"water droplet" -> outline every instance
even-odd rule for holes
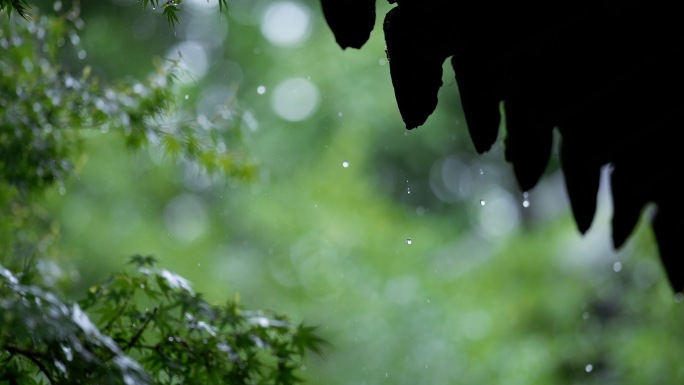
[[[482,198],[479,202],[481,206],[485,206],[486,205],[486,201],[483,199]]]
[[[188,100],[189,99],[189,95],[187,94],[184,96],[185,100]]]
[[[257,92],[260,96],[261,95],[265,94],[266,90],[266,87],[262,85],[261,85],[257,87]]]
[[[677,292],[674,297],[674,301],[677,303],[681,303],[684,299],[684,294],[681,292]]]
[[[349,163],[348,161],[344,161],[343,160],[342,165],[344,168],[348,168],[349,167]]]
[[[407,194],[411,194],[410,188],[407,188]]]
[[[529,193],[527,192],[523,192],[523,200],[522,205],[524,208],[528,208],[530,205],[529,197]]]
[[[389,377],[388,372],[385,373],[385,374],[386,379],[387,378]]]
[[[412,238],[406,238],[406,241],[407,245],[411,245],[413,241],[412,242]]]
[[[343,112],[338,112],[338,116],[341,117],[344,115]]]
[[[482,175],[484,174],[484,170],[480,168],[479,170],[479,174]]]
[[[587,364],[585,367],[585,371],[588,373],[592,371],[593,369],[593,365],[591,364]]]
[[[613,268],[614,272],[620,272],[622,270],[622,266],[621,262],[616,262],[613,264]]]
[[[141,289],[145,289],[145,284],[141,283],[140,286]]]
[[[584,320],[588,320],[590,316],[591,315],[587,312],[584,312],[582,317],[583,317]]]

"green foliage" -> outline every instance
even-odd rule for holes
[[[178,13],[181,9],[180,6],[184,0],[137,0],[141,2],[144,9],[151,5],[153,9],[159,8],[163,10],[162,14],[167,17],[169,27],[173,27],[179,23]],[[220,12],[227,11],[228,9],[228,0],[218,0],[219,8]]]
[[[92,75],[91,67],[85,66],[75,74],[60,63],[69,43],[80,58],[86,57],[78,35],[84,23],[74,11],[67,17],[38,16],[33,20],[10,20],[0,25],[0,162],[0,384],[61,384],[84,383],[113,384],[300,384],[299,371],[308,350],[320,353],[323,343],[312,327],[293,323],[285,315],[273,312],[244,310],[236,298],[220,306],[211,305],[191,289],[187,280],[169,270],[157,268],[153,257],[134,256],[130,261],[137,267],[135,273],[119,272],[88,291],[86,298],[77,303],[64,300],[53,279],[40,268],[60,252],[53,246],[60,228],[40,202],[55,184],[60,192],[68,180],[77,175],[85,157],[82,144],[85,139],[115,133],[123,137],[128,147],[134,150],[156,145],[179,161],[197,164],[207,173],[220,173],[243,181],[252,178],[255,170],[241,149],[240,109],[235,101],[226,101],[213,116],[198,115],[183,105],[177,78],[184,75],[176,61],[158,61],[155,72],[144,81],[125,79],[107,85]],[[26,18],[24,1],[1,2],[0,11],[13,9]]]
[[[77,380],[94,380],[106,384],[115,384],[124,383],[124,379],[131,379],[135,384],[151,383],[149,378],[140,365],[127,356],[110,337],[102,334],[79,305],[63,302],[52,293],[33,285],[24,285],[19,283],[19,279],[8,270],[0,266],[0,307],[2,314],[0,321],[0,373],[4,373],[0,379],[19,384],[43,383],[42,378],[53,384],[64,384]]]
[[[180,12],[180,6],[183,0],[139,0],[137,1],[142,4],[144,10],[150,5],[154,9],[161,8],[163,16],[166,16],[169,26],[172,27],[179,23],[178,12]],[[18,13],[22,18],[31,19],[28,10],[30,7],[27,0],[0,0],[0,12],[6,11],[9,16],[13,10]],[[228,9],[228,0],[218,0],[220,13]]]
[[[124,272],[113,274],[102,283],[91,288],[86,298],[78,303],[63,302],[53,294],[36,286],[20,284],[19,279],[0,265],[0,374],[0,380],[9,380],[19,384],[32,384],[42,377],[52,384],[64,384],[87,379],[102,384],[199,384],[216,383],[239,384],[295,384],[301,382],[298,372],[308,351],[321,352],[323,342],[311,327],[293,324],[281,313],[244,310],[236,298],[220,306],[211,305],[191,289],[189,282],[173,272],[157,268],[153,257],[133,256],[130,261],[137,267],[134,275]],[[88,314],[94,314],[97,322],[92,322]]]
[[[240,292],[241,303],[286,311],[288,315],[322,325],[335,350],[325,349],[326,360],[308,363],[298,375],[313,384],[573,384],[668,385],[683,382],[684,303],[675,303],[658,263],[653,244],[645,231],[618,254],[610,251],[603,223],[609,223],[609,202],[600,200],[601,216],[586,238],[580,238],[562,202],[567,201],[552,167],[541,187],[530,192],[528,206],[512,181],[500,146],[482,158],[471,149],[450,67],[446,66],[440,107],[426,127],[404,133],[392,90],[381,35],[374,33],[366,51],[340,51],[316,10],[317,0],[295,2],[308,11],[310,32],[298,45],[285,47],[272,43],[262,32],[265,13],[274,2],[243,0],[231,2],[231,15],[207,18],[206,8],[183,3],[180,27],[170,32],[159,8],[147,15],[135,2],[90,1],[83,14],[87,27],[82,34],[92,72],[113,78],[131,70],[148,68],[150,48],[162,55],[191,39],[207,48],[209,71],[195,82],[174,82],[174,103],[181,113],[165,117],[165,128],[187,120],[203,121],[192,111],[207,111],[217,100],[231,94],[212,126],[233,155],[245,140],[259,161],[259,179],[247,188],[216,178],[195,178],[197,157],[188,159],[177,142],[151,136],[142,145],[180,155],[163,159],[140,150],[133,157],[120,143],[128,137],[98,126],[81,130],[82,149],[72,150],[74,177],[47,188],[44,200],[20,203],[18,190],[0,188],[0,195],[15,198],[13,206],[0,206],[0,226],[16,230],[0,241],[3,248],[21,237],[24,247],[3,255],[35,255],[34,268],[9,268],[21,284],[55,292],[40,267],[59,245],[59,264],[70,289],[64,297],[80,299],[91,285],[118,287],[99,278],[121,268],[121,257],[138,253],[158,255],[165,269],[181,273],[209,303],[226,305],[226,293]],[[306,78],[320,91],[318,108],[307,120],[293,122],[283,119],[275,108],[275,97],[283,79]],[[137,288],[138,314],[158,306]],[[292,326],[291,350],[311,329]],[[92,320],[104,336],[104,323],[91,307]],[[155,343],[152,320],[145,329],[147,343]],[[251,122],[240,112],[244,105],[254,109]],[[128,348],[127,356],[138,360],[145,352]],[[132,272],[113,275],[143,279]],[[147,267],[155,278],[161,270]],[[260,356],[274,358],[266,349]],[[72,263],[78,275],[67,270]]]
[[[199,163],[211,172],[217,171],[245,179],[253,177],[253,166],[240,151],[226,152],[226,143],[231,140],[231,147],[237,147],[232,142],[240,140],[224,117],[225,111],[217,111],[214,116],[193,116],[191,111],[185,111],[179,103],[176,79],[183,72],[174,61],[159,62],[156,72],[143,81],[127,79],[111,85],[103,84],[91,75],[90,67],[86,67],[77,75],[66,72],[56,60],[66,41],[79,44],[78,18],[62,19],[41,16],[34,22],[15,22],[3,23],[0,32],[0,44],[5,51],[0,61],[0,115],[5,117],[0,123],[0,185],[16,186],[20,191],[39,190],[56,182],[60,183],[73,169],[73,159],[82,135],[98,130],[104,132],[114,131],[124,135],[130,147],[136,149],[149,142],[161,145],[168,154],[181,156]],[[226,108],[239,117],[239,109],[227,104]],[[81,48],[78,55],[86,55]]]
[[[0,12],[5,11],[10,15],[12,10],[16,11],[22,18],[28,19],[29,17],[27,10],[30,7],[27,0],[0,0]]]

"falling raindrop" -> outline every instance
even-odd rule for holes
[[[261,85],[257,87],[257,92],[260,96],[261,95],[265,94],[266,90],[266,87],[262,85]]]
[[[485,206],[486,205],[486,201],[483,199],[482,198],[479,202],[481,206]]]
[[[614,272],[620,272],[622,270],[622,266],[621,262],[616,262],[613,264],[613,268]]]
[[[479,169],[479,174],[482,175],[484,174],[484,170],[483,169]]]
[[[342,165],[344,168],[348,168],[349,167],[349,163],[348,161],[344,161],[343,160]]]
[[[406,241],[407,245],[411,245],[413,241],[412,242],[412,238],[406,238]]]
[[[585,371],[588,373],[592,371],[593,369],[593,365],[591,364],[587,364],[585,367]]]
[[[184,96],[185,100],[188,100],[189,99],[189,95],[187,94]]]
[[[526,191],[527,192],[523,192],[523,200],[522,205],[524,208],[528,208],[530,205],[529,197],[529,193]]]

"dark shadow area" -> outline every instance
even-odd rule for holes
[[[672,4],[661,1],[613,0],[544,2],[454,2],[446,0],[418,1],[402,0],[385,15],[384,28],[387,53],[397,104],[407,129],[414,129],[424,124],[438,104],[438,91],[442,86],[442,65],[449,58],[455,72],[462,106],[474,148],[480,154],[489,151],[497,139],[501,123],[505,128],[505,159],[511,163],[520,191],[528,191],[536,187],[551,158],[554,129],[560,134],[560,159],[567,193],[578,230],[583,234],[590,228],[595,215],[601,167],[611,167],[611,190],[613,203],[612,238],[614,248],[619,249],[631,235],[647,204],[654,203],[657,208],[652,221],[661,259],[675,293],[684,290],[684,274],[678,254],[678,221],[682,216],[682,203],[675,191],[677,173],[683,168],[677,155],[676,133],[683,101],[684,36],[678,13]],[[340,47],[361,48],[372,32],[375,0],[341,2],[324,0],[321,7]]]

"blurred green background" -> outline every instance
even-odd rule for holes
[[[65,56],[65,66],[75,72],[87,64],[101,78],[144,77],[154,70],[153,58],[178,58],[187,71],[180,79],[186,95],[178,102],[201,117],[221,111],[226,119],[237,122],[241,142],[227,149],[243,151],[257,162],[258,176],[253,182],[208,175],[185,161],[171,159],[154,147],[134,154],[116,135],[97,131],[85,140],[87,158],[78,176],[50,193],[47,205],[61,223],[62,264],[72,266],[73,296],[112,271],[121,270],[131,254],[154,254],[163,266],[188,278],[210,301],[221,302],[238,292],[247,307],[273,309],[318,326],[331,344],[323,357],[312,356],[304,369],[309,384],[684,384],[683,305],[674,300],[645,220],[623,250],[612,252],[609,233],[610,203],[604,187],[593,228],[582,238],[572,223],[557,165],[552,162],[542,183],[524,196],[516,187],[499,142],[490,153],[478,157],[469,141],[451,68],[446,65],[439,107],[423,127],[406,132],[396,107],[381,33],[382,18],[390,5],[379,1],[377,27],[363,50],[340,50],[324,22],[318,1],[229,0],[229,12],[220,14],[215,0],[184,0],[179,25],[170,28],[158,9],[145,10],[134,0],[80,2],[85,25],[80,39],[84,51]],[[69,3],[43,1],[35,6],[45,12],[69,8]]]

